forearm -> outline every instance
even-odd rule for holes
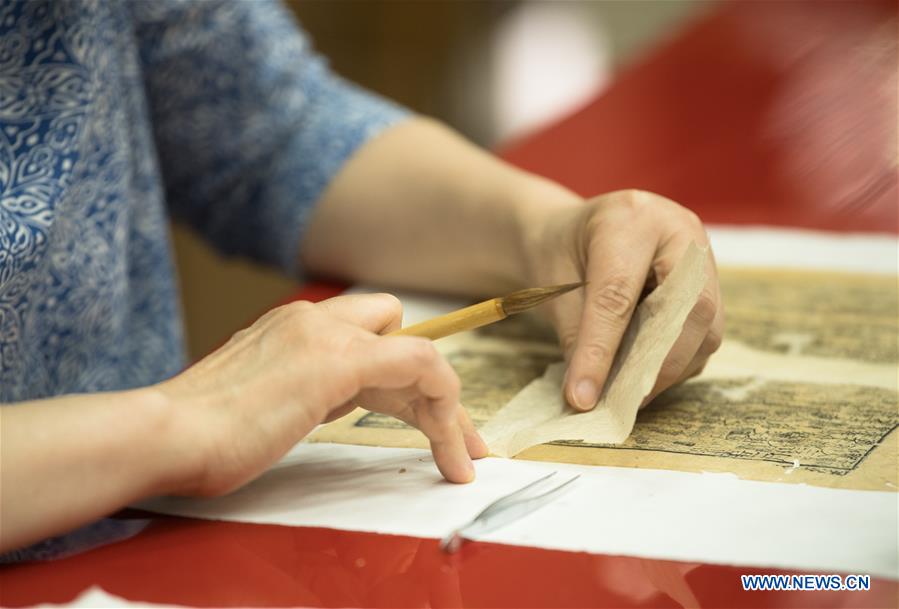
[[[151,389],[112,393],[70,396],[3,406],[0,411],[0,551],[10,550],[68,530],[113,512],[139,499],[175,489],[187,461],[172,448],[173,423],[168,404],[163,396]]]
[[[524,227],[538,225],[526,217],[579,202],[579,197],[553,183],[517,169],[484,152],[439,123],[418,118],[396,126],[360,149],[334,180],[315,209],[303,243],[300,262],[312,272],[383,285],[457,293],[490,295],[523,286],[527,279]]]

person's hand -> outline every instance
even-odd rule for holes
[[[176,492],[182,494],[219,495],[237,487],[261,473],[317,425],[346,414],[358,404],[375,411],[393,416],[421,430],[429,439],[437,467],[447,480],[466,483],[475,477],[471,458],[485,457],[488,451],[459,402],[460,381],[451,367],[426,338],[379,336],[400,327],[402,312],[397,298],[383,294],[336,297],[320,303],[296,302],[272,310],[248,328],[235,334],[228,343],[178,376],[157,386],[175,405],[179,421],[176,447],[193,465],[195,472]]]
[[[569,364],[563,388],[567,402],[579,410],[592,410],[600,396],[622,337],[642,294],[662,282],[692,242],[707,247],[708,239],[702,224],[694,213],[661,196],[639,190],[626,190],[609,193],[584,202],[568,200],[559,205],[537,205],[528,209],[525,216],[524,249],[532,285],[550,285],[586,280],[585,288],[560,297],[549,304],[548,311]],[[667,388],[699,373],[722,340],[724,317],[714,257],[708,249],[708,282],[662,367],[656,383],[643,405]]]

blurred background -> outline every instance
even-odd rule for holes
[[[626,188],[650,189],[688,206],[709,224],[763,225],[822,230],[899,233],[899,41],[899,4],[894,0],[571,0],[393,0],[288,0],[289,6],[337,72],[416,111],[442,119],[482,146],[499,151],[508,162],[558,181],[584,197]],[[182,227],[174,229],[191,356],[202,356],[275,304],[297,292],[295,283],[240,261],[220,259]]]
[[[515,139],[571,112],[597,96],[622,69],[708,11],[714,4],[707,0],[342,0],[287,0],[302,26],[339,74],[417,111],[443,120],[488,149]],[[223,259],[184,227],[174,226],[173,231],[183,297],[190,355],[194,359],[212,350],[240,328],[296,290],[296,283],[242,260]]]

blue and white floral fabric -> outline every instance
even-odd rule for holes
[[[85,0],[0,0],[0,403],[71,393],[122,389],[154,383],[178,372],[185,363],[177,287],[167,227],[168,214],[186,220],[226,253],[249,256],[295,273],[298,244],[310,208],[347,158],[366,140],[406,115],[402,109],[358,89],[331,73],[281,5],[268,0]]]

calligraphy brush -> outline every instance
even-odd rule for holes
[[[403,335],[423,337],[434,340],[457,333],[473,329],[499,321],[509,316],[528,310],[560,295],[581,287],[585,283],[572,283],[547,287],[523,289],[504,296],[491,299],[390,333],[390,335]]]

